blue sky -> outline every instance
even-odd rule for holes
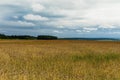
[[[4,0],[0,2],[0,33],[2,33],[12,35],[35,35],[33,36],[40,35],[54,35],[60,37],[102,37],[107,38],[112,37],[116,38],[120,38],[120,0]]]

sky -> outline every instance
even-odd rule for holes
[[[0,33],[6,34],[9,35],[31,35],[35,36],[40,35],[52,35],[60,37],[78,37],[101,38],[120,38],[120,0],[1,0],[0,3]]]

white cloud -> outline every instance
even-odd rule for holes
[[[49,19],[45,17],[43,17],[39,15],[28,14],[22,17],[26,20],[37,21],[47,21]]]
[[[15,26],[19,25],[20,26],[35,26],[35,24],[28,22],[22,21],[19,21],[15,22],[10,22],[17,25]]]
[[[87,32],[88,33],[93,31],[97,31],[98,29],[99,28],[95,28],[89,27],[90,28],[86,27],[83,27],[83,30],[76,30],[76,32],[81,33],[85,32],[83,33]]]
[[[95,28],[91,28],[85,27],[82,29],[89,31],[95,31],[99,29]]]
[[[76,30],[76,32],[81,33],[83,31],[81,30]]]
[[[55,30],[52,32],[57,33],[63,33],[61,31]]]
[[[13,16],[14,19],[18,19],[20,17],[17,16]]]
[[[103,25],[107,24],[112,26],[113,25],[120,24],[120,14],[119,16],[120,12],[120,8],[119,10],[120,4],[115,4],[107,3],[105,4],[100,4],[95,7],[96,8],[89,9],[85,15],[85,17],[86,21],[94,24]]]
[[[110,25],[100,25],[99,28],[109,29],[113,29],[117,27],[116,26]]]
[[[45,8],[43,5],[39,4],[33,4],[32,6],[32,10],[36,12],[40,12],[44,10]]]
[[[99,30],[98,29],[98,28],[86,27],[84,27],[83,30],[80,31],[86,33],[87,31],[87,33],[95,31]]]
[[[30,22],[23,21],[0,21],[1,22],[2,22],[3,25],[10,26],[15,26],[18,27],[16,26],[23,27],[30,27],[35,26],[35,24]]]

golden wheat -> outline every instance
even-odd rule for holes
[[[21,40],[23,41],[17,40],[1,40],[0,43],[0,80],[120,80],[120,42],[104,41],[88,41],[60,40],[52,40],[48,41],[42,40],[44,41],[30,40]]]

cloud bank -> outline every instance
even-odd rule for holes
[[[47,34],[55,35],[61,37],[119,37],[120,33],[120,9],[120,1],[118,0],[98,0],[100,1],[94,0],[75,0],[77,1],[71,0],[22,0],[18,1],[14,0],[5,0],[0,2],[0,11],[1,9],[0,18],[0,30],[3,30],[0,32],[3,32],[7,34],[28,34],[32,35]]]

